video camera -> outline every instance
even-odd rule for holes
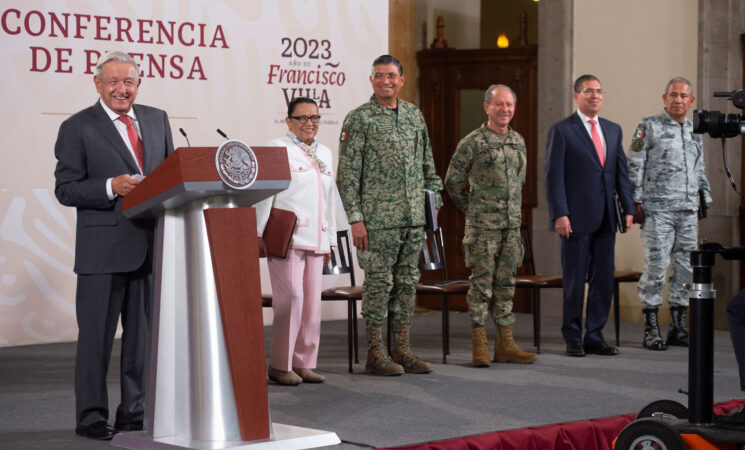
[[[707,133],[714,138],[725,138],[734,137],[745,133],[745,116],[738,114],[724,114],[718,111],[708,111],[699,109],[694,111],[693,116],[693,132],[699,134]],[[734,106],[740,109],[745,109],[745,91],[743,89],[730,92],[715,92],[713,97],[722,97],[729,98],[732,102]]]

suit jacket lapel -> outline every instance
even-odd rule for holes
[[[94,123],[101,133],[107,140],[110,145],[115,151],[120,156],[132,173],[137,173],[139,172],[133,156],[123,141],[121,136],[113,123],[100,104],[100,102],[96,102],[94,106]]]
[[[584,145],[585,149],[589,152],[590,157],[596,161],[599,166],[600,162],[593,142],[589,135],[585,126],[581,119],[576,112],[572,116],[572,125],[580,140]]]

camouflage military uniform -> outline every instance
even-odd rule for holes
[[[521,216],[521,190],[526,176],[526,152],[524,138],[510,128],[506,136],[502,138],[484,124],[461,140],[451,160],[445,180],[445,185],[455,205],[466,214],[466,228],[463,243],[466,264],[471,270],[471,288],[466,296],[473,327],[483,327],[488,313],[499,326],[509,326],[515,322],[512,310],[515,282],[515,273],[523,258],[523,248],[520,234]]]
[[[393,325],[409,324],[415,301],[415,287],[420,275],[418,261],[423,242],[424,208],[424,189],[435,190],[438,209],[442,203],[439,193],[443,185],[436,173],[425,121],[420,111],[411,103],[398,99],[398,112],[388,109],[372,95],[371,100],[350,112],[345,119],[340,138],[337,186],[350,224],[364,220],[368,233],[369,249],[357,252],[359,265],[365,272],[362,313],[368,326],[380,326],[389,311]]]
[[[628,164],[634,202],[642,204],[645,215],[641,233],[645,251],[645,258],[643,274],[638,284],[638,292],[644,308],[658,308],[662,303],[662,292],[671,254],[674,259],[670,276],[668,301],[671,306],[688,306],[688,297],[683,285],[692,281],[692,270],[689,253],[696,248],[698,230],[699,188],[704,191],[706,203],[711,202],[710,189],[705,173],[701,135],[692,133],[692,121],[687,117],[682,125],[676,121],[664,110],[659,114],[646,118],[637,126],[628,156]]]

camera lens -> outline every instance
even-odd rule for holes
[[[693,112],[693,132],[697,134],[702,134],[707,133],[714,138],[726,138],[735,137],[739,135],[745,135],[745,115],[735,114],[725,114],[718,111],[708,111],[699,109]],[[714,97],[725,97],[730,99],[737,108],[745,109],[745,90],[740,90],[729,92],[715,92]]]
[[[693,112],[693,132],[699,134],[704,134],[710,130],[710,114],[714,112],[699,109]]]

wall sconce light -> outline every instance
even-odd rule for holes
[[[497,47],[500,48],[508,48],[509,46],[509,41],[505,34],[503,33],[502,33],[498,35],[497,43]]]

